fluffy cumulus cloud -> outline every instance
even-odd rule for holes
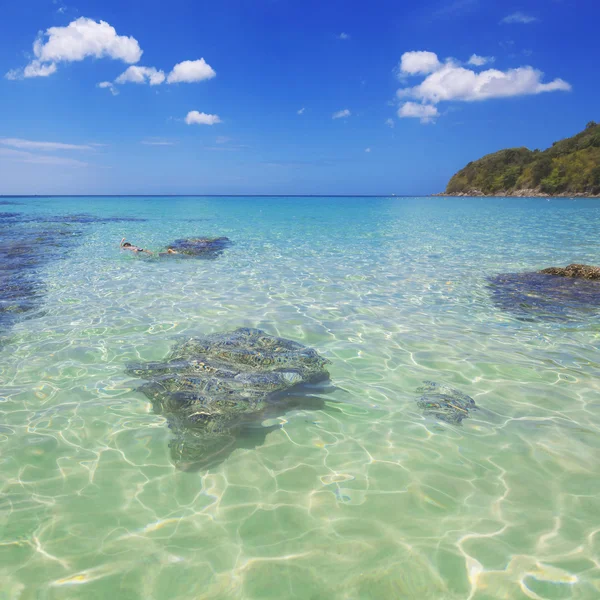
[[[33,60],[29,65],[27,65],[23,71],[23,75],[25,78],[38,77],[45,77],[51,75],[56,72],[57,68],[56,64],[54,63],[45,64],[37,60]]]
[[[212,125],[216,124],[221,123],[221,119],[218,115],[208,114],[194,110],[189,112],[188,113],[184,121],[189,125],[195,124],[200,125]]]
[[[438,65],[435,69],[434,60],[429,56],[427,67],[422,65],[419,73],[427,75],[422,82],[415,86],[398,89],[397,94],[399,99],[409,98],[421,102],[406,102],[400,109],[398,114],[402,117],[419,117],[423,122],[423,117],[430,120],[439,114],[434,105],[446,101],[460,101],[469,102],[525,95],[531,95],[555,91],[568,91],[572,88],[566,81],[557,78],[547,83],[543,82],[543,73],[529,65],[503,71],[495,69],[489,69],[478,72],[465,67],[450,59],[443,63],[434,55]],[[469,62],[479,67],[483,58],[473,54]],[[409,62],[408,69],[418,68]],[[411,75],[418,71],[405,71]],[[420,53],[406,53],[415,55]],[[425,67],[430,71],[424,71]]]
[[[477,101],[495,98],[535,94],[559,90],[566,91],[570,90],[571,86],[561,79],[556,79],[548,83],[542,83],[543,73],[529,66],[521,67],[504,71],[490,69],[477,73],[469,69],[449,63],[430,75],[420,84],[411,88],[398,89],[398,97],[410,97],[434,103],[456,100],[461,101]]]
[[[205,62],[204,58],[193,61],[187,60],[175,65],[173,69],[169,74],[167,78],[167,83],[188,83],[197,82],[213,78],[216,74],[212,67]]]
[[[132,64],[140,60],[142,51],[136,39],[132,37],[118,35],[114,27],[104,21],[97,22],[91,19],[81,17],[62,27],[52,27],[41,33],[33,44],[33,52],[35,59],[21,71],[15,70],[11,71],[6,75],[10,80],[22,77],[36,77],[52,75],[55,71],[57,63],[81,61],[88,57],[103,58],[110,58]]]
[[[115,96],[118,92],[114,84],[132,83],[158,85],[166,81],[169,84],[198,82],[215,77],[216,73],[204,59],[188,60],[176,64],[168,75],[154,67],[136,66],[143,54],[138,42],[134,37],[118,35],[115,29],[108,22],[81,17],[62,27],[52,27],[40,33],[33,45],[34,59],[23,69],[13,69],[4,76],[11,80],[34,77],[46,77],[56,72],[58,63],[80,61],[89,57],[100,58],[111,58],[132,65],[113,82],[100,82],[97,87],[109,89]]]
[[[118,94],[115,84],[135,83],[140,84],[160,85],[165,82],[169,84],[180,83],[192,83],[202,81],[213,77],[217,74],[208,63],[202,58],[194,61],[189,60],[176,64],[167,77],[162,70],[151,67],[132,65],[112,82],[103,82],[97,85],[102,88],[108,88],[114,95]]]
[[[489,57],[481,56],[473,53],[468,62],[469,65],[476,66],[482,66],[489,63],[493,63],[496,59],[493,57]]]
[[[537,18],[523,13],[523,12],[518,11],[503,18],[499,23],[506,24],[528,24],[537,21]]]
[[[401,118],[419,118],[422,123],[429,123],[433,122],[435,118],[439,116],[439,112],[435,106],[426,104],[421,104],[413,102],[406,102],[398,109],[398,116]]]
[[[332,118],[332,119],[336,119],[345,118],[351,116],[351,111],[348,109],[344,109],[333,113]]]
[[[34,60],[23,69],[15,69],[8,71],[5,75],[6,78],[10,80],[15,80],[23,78],[40,77],[46,77],[56,72],[57,68],[55,63],[44,64],[37,60]]]
[[[136,39],[132,37],[118,35],[114,27],[103,21],[97,22],[88,18],[80,17],[65,27],[51,27],[34,42],[34,53],[37,59],[44,62],[80,61],[88,57],[102,58],[107,57],[131,64],[140,61],[142,51]]]
[[[400,75],[410,75],[427,74],[436,71],[441,65],[437,56],[435,53],[427,51],[410,51],[403,54],[400,61],[399,69]]]
[[[128,83],[134,83],[141,84],[148,83],[151,85],[159,85],[164,82],[165,78],[164,72],[160,71],[153,67],[145,67],[133,65],[131,66],[116,79],[115,83],[121,84]]]

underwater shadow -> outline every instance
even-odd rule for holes
[[[297,389],[269,400],[269,404],[262,412],[249,415],[232,424],[222,433],[207,436],[204,428],[196,426],[174,415],[166,417],[173,436],[169,443],[171,461],[178,470],[190,473],[215,469],[226,460],[237,450],[253,450],[265,444],[267,435],[282,428],[284,424],[262,425],[264,421],[283,417],[287,413],[297,410],[312,411],[342,412],[334,404],[339,401],[328,400],[316,394],[328,394],[337,389],[329,381],[322,385],[301,386]]]

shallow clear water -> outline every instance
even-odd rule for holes
[[[69,245],[31,271],[39,291],[34,310],[4,323],[0,353],[0,598],[39,599],[111,598],[128,599],[268,598],[597,599],[600,595],[600,320],[592,308],[555,319],[522,314],[494,301],[487,277],[576,262],[600,263],[600,202],[578,199],[310,198],[31,198],[1,208],[30,217],[19,228],[45,227],[39,219],[77,213],[143,218],[147,221],[73,223],[59,226],[80,235],[69,237]],[[244,433],[217,465],[185,470],[171,459],[172,432],[124,370],[131,361],[163,360],[178,336],[226,331],[250,326],[309,345],[328,358],[333,389],[314,392],[310,401],[265,417],[262,425]],[[150,249],[159,249],[175,238],[225,234],[235,243],[215,261],[144,259],[118,250],[121,236]],[[458,426],[442,422],[421,412],[417,390],[425,379],[447,384],[472,397],[479,408]]]

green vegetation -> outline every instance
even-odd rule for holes
[[[446,189],[446,194],[483,194],[520,195],[519,192],[524,191],[553,195],[569,194],[600,195],[600,125],[591,121],[583,131],[572,137],[555,142],[551,147],[543,151],[518,148],[502,150],[470,163],[452,177]]]

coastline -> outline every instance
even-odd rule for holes
[[[499,192],[491,194],[484,193],[479,190],[470,190],[466,192],[462,192],[450,193],[444,192],[433,194],[431,196],[442,197],[511,197],[532,198],[536,197],[543,198],[600,198],[600,194],[589,194],[580,192],[570,193],[549,194],[530,189],[526,189],[522,190],[517,190],[510,192]]]

